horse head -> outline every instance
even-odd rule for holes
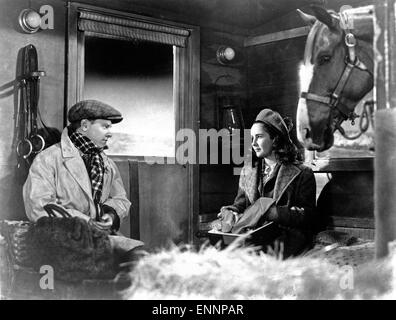
[[[331,12],[319,6],[311,6],[315,15],[309,15],[297,10],[303,20],[311,26],[305,47],[304,62],[300,71],[301,92],[297,112],[297,136],[302,145],[309,150],[325,151],[333,145],[334,139],[333,135],[335,130],[343,131],[341,123],[348,119],[353,121],[356,116],[354,109],[358,103],[373,87],[373,27],[372,10],[367,7],[346,10],[339,13]]]

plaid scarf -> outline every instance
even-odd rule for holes
[[[104,163],[101,153],[104,148],[100,148],[95,145],[92,140],[87,137],[76,131],[68,135],[70,139],[74,145],[82,154],[82,158],[84,162],[90,178],[91,182],[92,190],[92,194],[95,205],[97,209],[97,217],[101,217],[100,202],[102,193],[104,174],[105,170]]]

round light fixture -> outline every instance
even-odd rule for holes
[[[40,28],[41,22],[41,18],[40,14],[35,11],[31,9],[25,9],[20,13],[19,18],[19,23],[24,32],[31,33],[37,32]]]
[[[222,47],[219,47],[216,53],[216,55],[218,62],[222,64],[226,64],[232,61],[235,57],[235,51],[233,48],[224,46],[220,46]]]

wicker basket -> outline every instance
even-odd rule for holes
[[[30,267],[30,263],[31,259],[29,256],[28,244],[26,242],[26,235],[30,225],[31,225],[31,222],[25,221],[11,221],[5,220],[0,222],[0,233],[4,238],[7,245],[7,251],[12,267],[16,268],[21,267]]]
[[[15,290],[18,285],[17,275],[22,272],[29,274],[36,274],[30,264],[31,259],[29,255],[29,250],[27,249],[26,236],[28,230],[31,223],[27,221],[12,221],[4,220],[0,222],[0,235],[1,239],[0,244],[0,264],[1,272],[0,270],[1,299],[9,299],[15,297],[14,294]]]
[[[113,280],[97,280],[93,279],[85,280],[80,284],[74,284],[58,280],[55,281],[55,290],[42,290],[39,285],[41,274],[33,269],[32,262],[34,258],[31,254],[32,250],[29,250],[29,243],[27,243],[26,238],[29,227],[34,223],[26,221],[16,221],[2,220],[0,223],[0,300],[11,299],[67,299],[119,299],[120,297]]]

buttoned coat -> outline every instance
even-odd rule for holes
[[[23,195],[26,213],[28,217],[31,221],[37,221],[41,216],[48,216],[43,208],[46,204],[53,203],[64,208],[72,216],[76,216],[85,220],[96,219],[96,211],[92,195],[90,179],[83,160],[78,150],[73,144],[68,136],[67,127],[62,131],[61,141],[38,154],[35,158],[31,166],[28,177],[23,187]],[[115,209],[120,219],[124,218],[128,214],[131,203],[127,198],[123,183],[118,169],[113,161],[102,152],[105,168],[103,187],[101,201],[105,204]]]
[[[273,221],[279,230],[274,237],[285,243],[285,257],[296,254],[307,248],[312,244],[313,236],[315,234],[317,221],[316,212],[316,184],[314,175],[311,169],[301,164],[281,164],[280,167],[271,174],[276,180],[275,181],[272,198],[264,197],[260,196],[258,185],[259,181],[259,167],[257,164],[252,166],[251,162],[243,167],[240,178],[238,192],[233,204],[224,208],[238,212],[239,221],[233,226],[232,233],[242,233],[246,227],[257,227],[265,221]],[[301,210],[292,210],[291,207],[297,207]]]
[[[311,229],[315,219],[316,197],[316,183],[314,175],[311,169],[301,164],[281,164],[279,170],[274,171],[271,176],[276,174],[275,184],[273,194],[273,201],[272,210],[268,210],[266,217],[269,221],[274,221],[281,225],[288,227],[304,229]],[[253,166],[248,164],[242,168],[239,184],[238,193],[232,206],[227,207],[242,214],[246,209],[257,201],[263,200],[258,191],[259,175],[258,165]],[[290,210],[292,206],[303,208],[303,212]]]

